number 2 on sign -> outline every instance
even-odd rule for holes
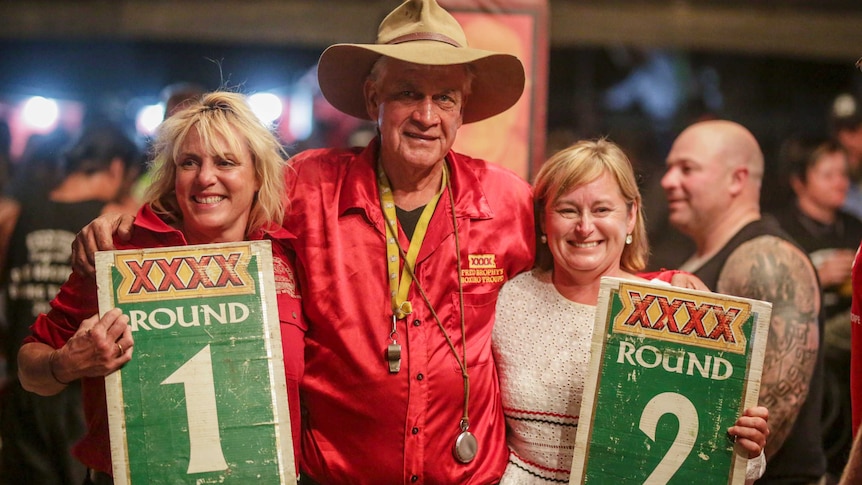
[[[210,346],[208,345],[164,380],[160,384],[183,384],[185,395],[190,444],[190,456],[187,474],[224,470],[228,468],[221,447]]]
[[[641,416],[639,427],[651,440],[655,441],[655,434],[658,421],[660,417],[666,414],[672,414],[677,417],[679,424],[677,434],[672,444],[665,455],[644,483],[657,484],[666,484],[675,474],[682,465],[692,450],[696,441],[699,427],[697,410],[691,401],[678,393],[666,392],[657,395],[650,400],[645,407]]]

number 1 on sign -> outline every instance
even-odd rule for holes
[[[207,345],[160,384],[183,384],[185,395],[190,444],[190,456],[187,474],[224,470],[228,468],[223,454],[219,432],[215,390],[210,346]]]

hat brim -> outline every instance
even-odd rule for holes
[[[523,66],[518,58],[512,55],[471,48],[450,47],[434,41],[414,41],[401,44],[337,44],[325,49],[318,62],[318,80],[322,94],[335,108],[349,115],[362,119],[369,119],[364,96],[364,84],[373,65],[381,55],[408,62],[425,65],[450,65],[471,64],[475,75],[471,87],[471,92],[463,113],[463,123],[470,123],[485,119],[507,110],[519,100],[525,86],[525,75]]]

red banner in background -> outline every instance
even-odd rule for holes
[[[461,153],[505,166],[530,182],[545,157],[547,88],[548,82],[548,0],[439,0],[440,4],[450,12],[462,26],[471,47],[513,54],[523,62],[526,74],[525,91],[518,103],[505,112],[483,121],[462,126],[459,130],[454,149]]]

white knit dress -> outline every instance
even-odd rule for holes
[[[584,384],[588,372],[589,350],[595,312],[594,306],[575,303],[564,298],[556,291],[551,280],[551,273],[535,270],[516,276],[502,288],[497,305],[497,314],[493,335],[493,348],[499,374],[510,456],[501,484],[568,483]]]

